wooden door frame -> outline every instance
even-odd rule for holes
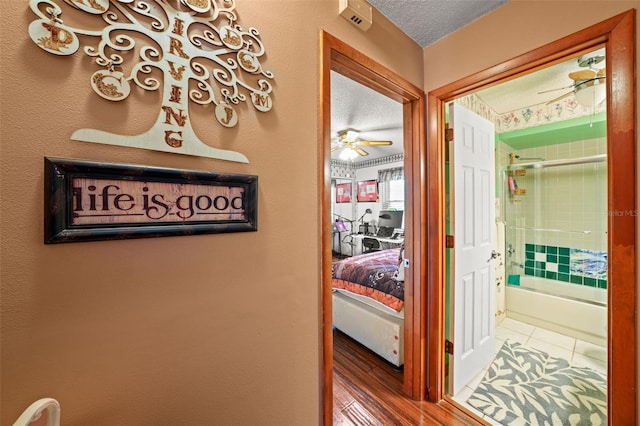
[[[637,226],[636,147],[636,116],[635,45],[635,9],[630,10],[515,58],[432,91],[428,95],[427,197],[434,202],[428,207],[428,251],[431,261],[427,273],[429,339],[428,344],[428,394],[431,401],[438,401],[444,398],[444,381],[445,243],[444,108],[446,102],[484,87],[549,66],[598,46],[606,46],[607,86],[608,214],[609,291],[608,303],[608,421],[610,425],[636,425],[637,369],[636,297],[638,278],[636,251]]]
[[[321,325],[322,357],[321,424],[331,425],[333,406],[333,347],[332,324],[331,262],[332,256],[331,219],[327,213],[331,205],[331,163],[330,140],[331,136],[330,73],[335,71],[382,94],[403,104],[403,132],[404,136],[406,204],[409,208],[405,209],[405,223],[411,227],[407,233],[411,238],[405,241],[405,255],[413,264],[410,273],[410,285],[405,287],[405,335],[404,391],[409,397],[420,400],[425,398],[426,375],[425,315],[421,314],[425,304],[424,286],[427,266],[418,257],[426,249],[426,236],[423,226],[426,218],[425,193],[423,178],[425,159],[425,94],[422,90],[390,70],[326,32],[321,30],[320,120],[321,124],[319,139],[321,145],[320,166],[320,192],[322,199],[320,215],[322,264],[321,269],[321,286],[322,312]]]

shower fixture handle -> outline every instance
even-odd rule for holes
[[[491,257],[486,261],[489,262],[499,256],[500,254],[494,250],[492,250],[491,255]]]

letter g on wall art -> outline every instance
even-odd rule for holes
[[[48,53],[65,56],[71,55],[80,49],[81,41],[87,40],[82,49],[86,55],[92,57],[99,68],[90,78],[90,85],[97,95],[110,101],[123,101],[130,95],[132,83],[145,90],[162,90],[162,100],[156,121],[147,132],[135,136],[114,134],[95,129],[78,129],[70,139],[82,141],[124,146],[249,163],[247,157],[239,152],[211,147],[200,140],[193,130],[188,107],[214,105],[213,113],[218,123],[225,127],[235,127],[239,119],[235,106],[249,99],[256,110],[267,113],[273,107],[271,98],[273,73],[263,68],[260,61],[266,51],[255,28],[244,29],[236,23],[235,0],[91,0],[30,0],[29,5],[38,18],[29,25],[29,34],[34,43]],[[58,4],[63,4],[66,10],[94,15],[96,20],[101,19],[105,25],[101,31],[76,27],[62,20],[63,10]],[[138,57],[135,61],[130,53],[138,51]]]
[[[253,175],[229,174],[219,174],[211,172],[63,159],[45,158],[44,224],[46,244],[56,243],[199,234],[257,231],[257,207],[258,177]]]

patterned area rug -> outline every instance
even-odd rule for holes
[[[571,366],[567,360],[553,357],[541,351],[526,347],[516,342],[506,340],[480,384],[466,402],[503,425],[607,425],[607,383],[606,376],[589,368]]]

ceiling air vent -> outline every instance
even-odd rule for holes
[[[364,31],[368,30],[372,24],[372,7],[364,0],[339,0],[339,7],[340,15]]]

